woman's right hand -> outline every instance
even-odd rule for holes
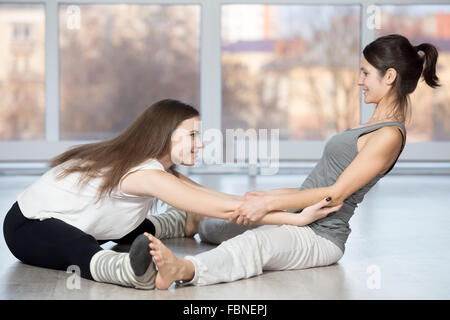
[[[320,219],[324,218],[330,214],[330,213],[338,211],[341,207],[342,207],[343,203],[340,204],[332,207],[328,207],[326,206],[330,204],[328,200],[324,199],[315,204],[305,208],[299,213],[299,217],[302,221],[302,223],[304,223],[308,224]]]

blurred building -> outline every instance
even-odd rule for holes
[[[7,5],[2,5],[0,12],[0,121],[0,140],[19,140],[44,139],[45,135],[44,121],[45,113],[45,14],[43,6],[27,6],[24,10],[23,6]]]

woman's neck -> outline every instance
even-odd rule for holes
[[[170,155],[166,155],[157,159],[163,166],[165,170],[167,170],[174,164],[171,159]]]
[[[374,111],[368,123],[375,123],[393,121],[397,121],[402,122],[398,120],[400,119],[395,118],[393,114],[392,115],[393,103],[393,99],[386,98],[386,99],[383,98],[376,106]]]

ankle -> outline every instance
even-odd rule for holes
[[[194,265],[191,261],[183,259],[180,259],[180,266],[178,274],[178,280],[187,281],[188,281],[192,280],[195,274],[195,269]]]
[[[185,231],[185,237],[193,237],[198,233],[200,221],[204,217],[196,214],[188,213],[187,212],[187,217],[186,219],[184,233]]]

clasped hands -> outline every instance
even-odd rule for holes
[[[241,198],[242,204],[232,213],[228,219],[229,222],[234,222],[248,226],[251,226],[270,212],[268,204],[272,195],[267,192],[257,190],[248,192]],[[342,206],[342,204],[333,207],[329,207],[329,200],[323,198],[322,200],[302,210],[301,214],[308,218],[312,222],[318,219],[325,217],[330,213],[339,210]]]
[[[254,190],[246,193],[240,200],[244,202],[229,216],[229,222],[234,222],[248,226],[253,224],[260,219],[269,212],[267,206],[268,196],[266,192]]]

